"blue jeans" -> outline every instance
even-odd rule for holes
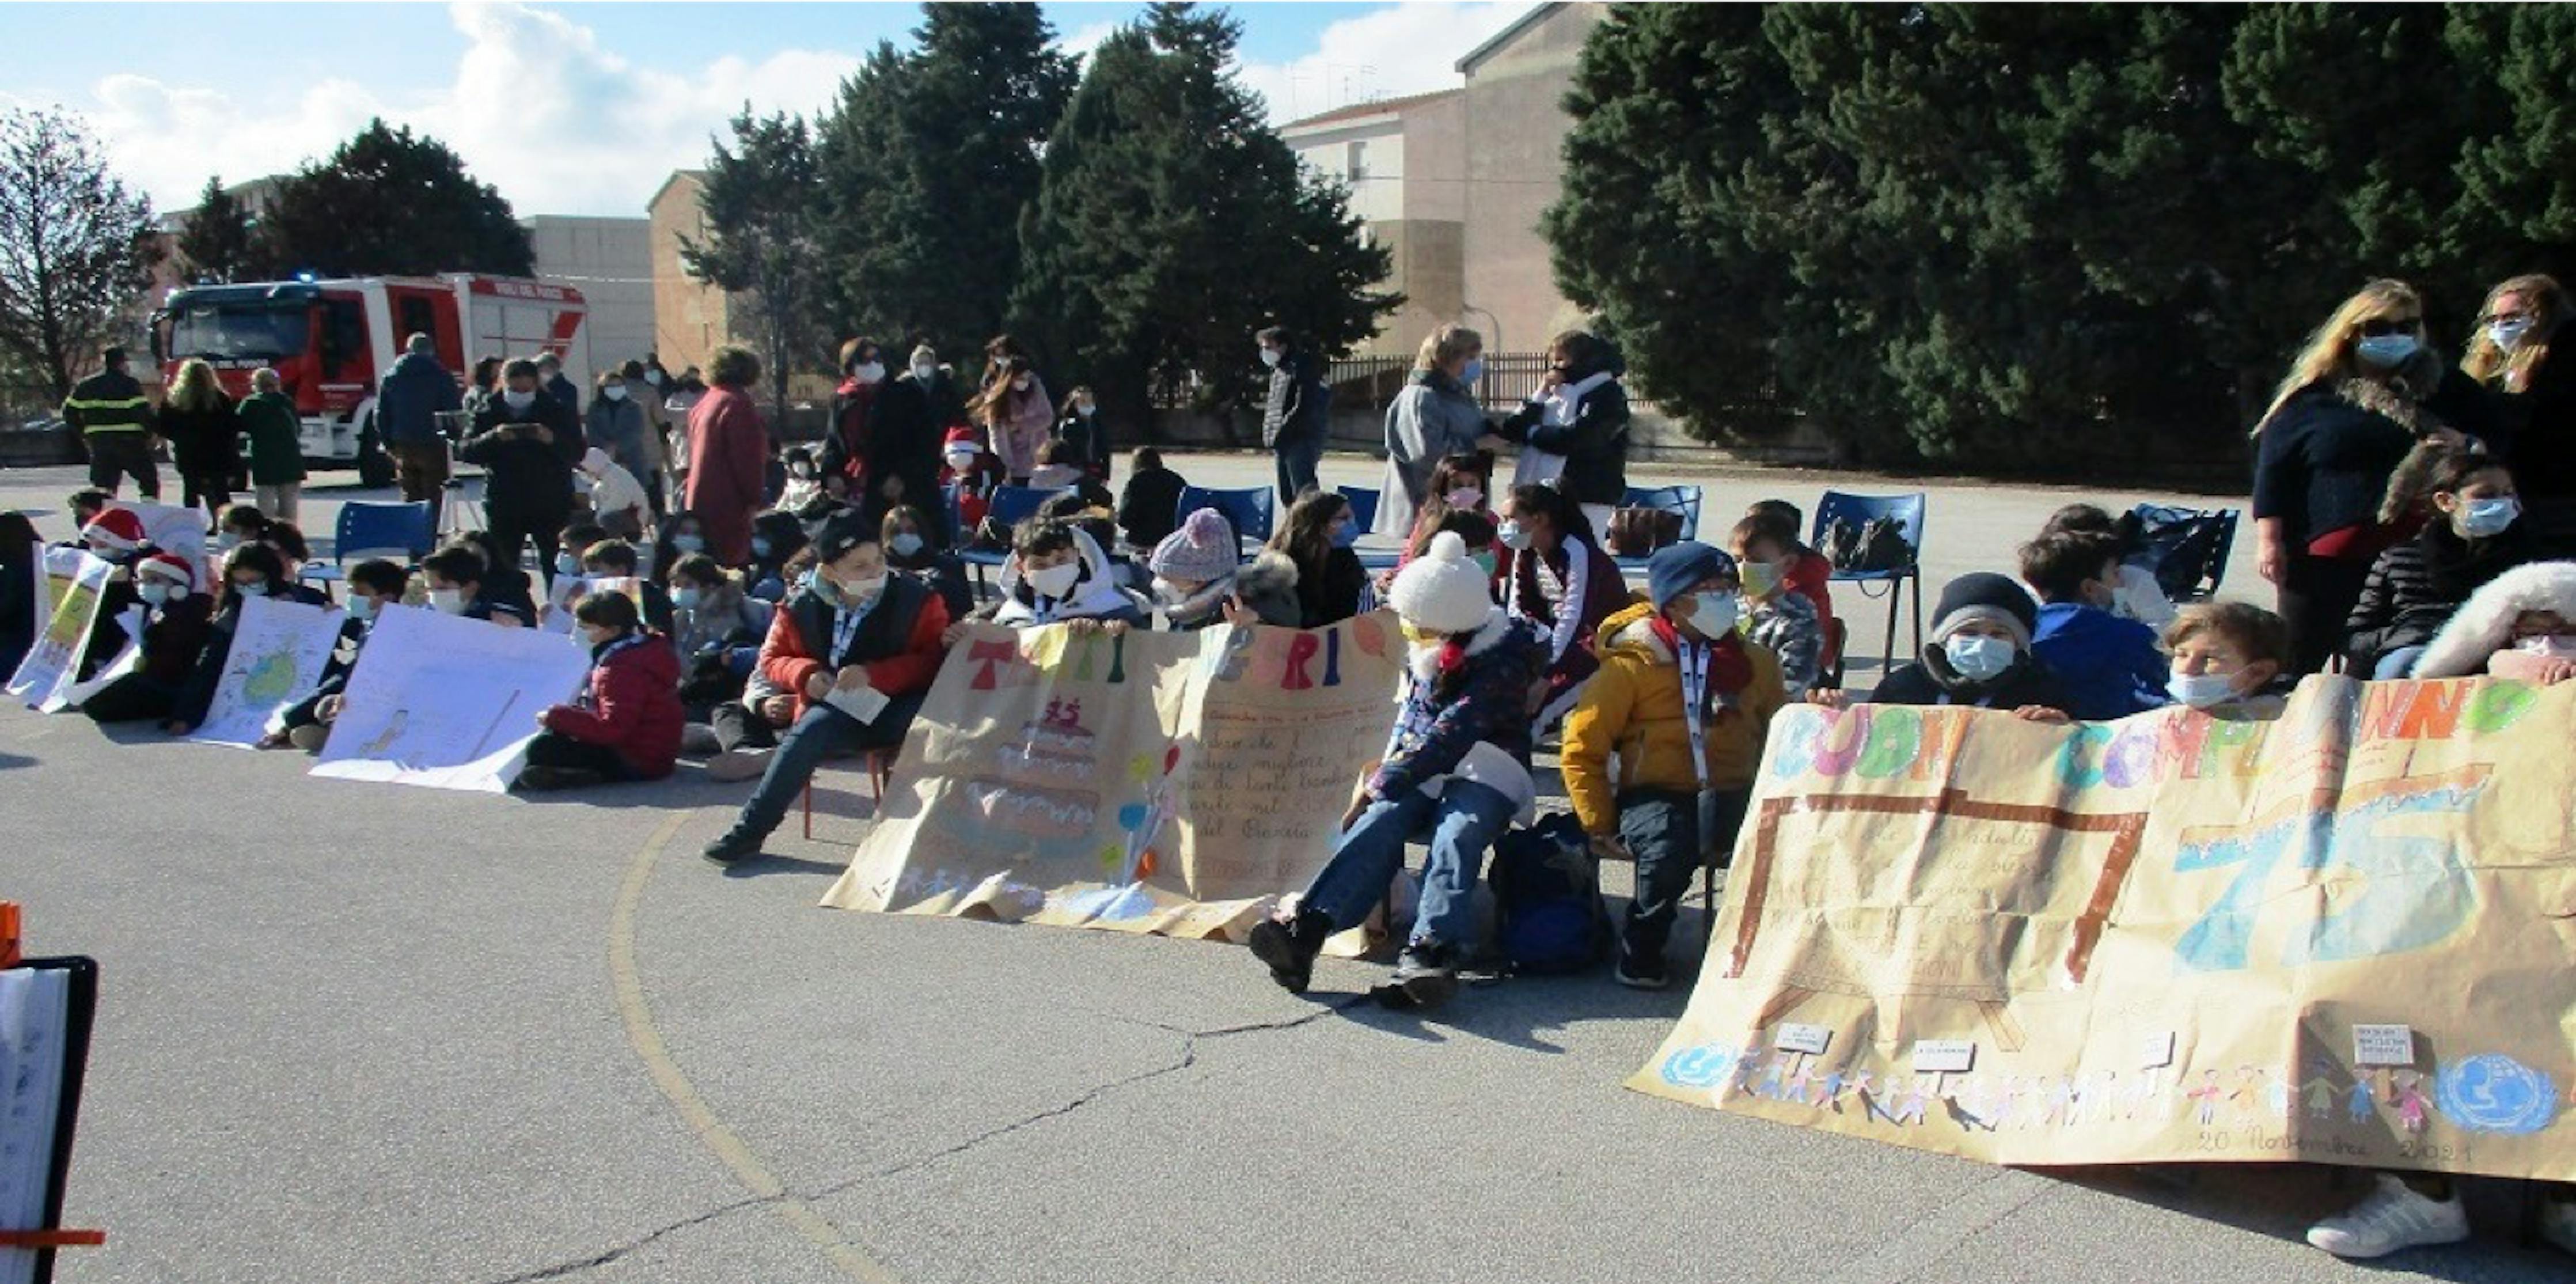
[[[1622,948],[1625,958],[1658,957],[1664,950],[1681,900],[1686,896],[1692,878],[1713,852],[1718,868],[1726,867],[1749,804],[1749,790],[1739,788],[1690,792],[1641,788],[1621,793],[1617,798],[1619,833],[1635,857],[1635,891],[1623,925]]]
[[[1277,495],[1275,520],[1284,526],[1287,510],[1303,492],[1319,487],[1318,470],[1324,443],[1320,435],[1309,439],[1279,441],[1274,447],[1276,471],[1275,484]]]
[[[831,756],[900,745],[923,702],[922,693],[894,696],[873,721],[864,723],[828,705],[814,704],[786,731],[770,757],[761,780],[736,821],[735,830],[764,838],[782,822],[790,804],[803,790],[823,760]]]
[[[1359,925],[1384,897],[1393,878],[1403,867],[1407,840],[1428,831],[1429,855],[1422,878],[1420,905],[1410,944],[1464,947],[1473,933],[1472,894],[1491,844],[1505,832],[1519,807],[1512,800],[1489,786],[1452,778],[1437,800],[1415,788],[1371,803],[1337,842],[1333,857],[1306,891],[1302,905],[1327,914],[1336,932]]]
[[[2412,667],[2429,647],[2422,645],[2398,648],[2388,653],[2377,662],[2370,680],[2401,680],[2407,678]]]

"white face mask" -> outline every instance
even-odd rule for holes
[[[1011,387],[1016,392],[1024,393],[1030,390],[1033,381],[1024,376],[1013,380]]]
[[[2167,685],[2167,692],[2175,702],[2196,709],[2205,709],[2226,703],[2236,697],[2236,673],[2207,673],[2198,675],[2173,675]]]
[[[524,410],[532,407],[537,395],[534,391],[524,392],[513,390],[506,390],[503,395],[504,403],[513,410]]]
[[[1067,563],[1029,571],[1028,578],[1035,591],[1046,598],[1059,599],[1072,589],[1079,578],[1081,569],[1077,564]]]
[[[874,601],[881,595],[887,579],[882,573],[867,577],[840,582],[840,587],[845,601],[853,605],[864,605]]]
[[[467,601],[461,588],[433,588],[428,591],[429,603],[434,610],[447,615],[460,615],[467,609]]]
[[[2011,668],[2016,658],[2016,649],[2011,641],[2000,638],[1956,634],[1944,644],[1944,654],[1954,671],[1970,682],[1986,682],[1998,677]]]
[[[912,376],[918,381],[925,383],[931,382],[938,375],[938,367],[931,363],[914,363],[911,367]]]
[[[602,396],[613,402],[622,401],[627,395],[626,388],[621,384],[606,385],[602,390]]]
[[[377,599],[361,594],[352,594],[346,604],[347,613],[351,619],[361,623],[369,622],[375,617],[379,609]]]
[[[147,604],[156,607],[166,605],[175,598],[174,586],[160,581],[150,581],[138,585],[136,591],[139,598]]]
[[[1273,349],[1263,348],[1260,353],[1261,364],[1269,368],[1276,368],[1280,360],[1280,353]]]
[[[663,377],[659,372],[648,370],[645,375],[646,382],[657,388],[663,384]]]
[[[884,366],[879,362],[868,362],[855,367],[852,375],[859,383],[872,385],[881,381],[884,377]]]
[[[1738,596],[1731,592],[1703,591],[1693,593],[1694,611],[1687,621],[1690,627],[1704,638],[1714,640],[1722,637],[1735,627],[1739,611]]]
[[[950,468],[955,471],[964,472],[973,466],[976,457],[973,452],[961,451],[948,452],[945,458]]]

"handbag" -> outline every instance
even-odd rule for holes
[[[1647,556],[1680,540],[1682,522],[1681,514],[1662,509],[1647,507],[1620,507],[1613,512],[1605,534],[1605,541],[1614,556],[1635,558]]]

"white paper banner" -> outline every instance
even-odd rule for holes
[[[47,548],[44,553],[44,572],[48,580],[47,600],[54,604],[30,649],[6,687],[7,693],[47,713],[66,709],[66,692],[72,687],[95,624],[103,589],[114,569],[110,564],[78,548]]]
[[[319,683],[346,617],[343,610],[253,596],[245,600],[230,650],[203,724],[189,738],[199,742],[252,748],[272,729],[285,709],[309,695]]]
[[[375,624],[345,692],[344,705],[313,776],[487,792],[504,792],[523,764],[524,746],[537,732],[540,712],[577,694],[589,671],[589,654],[537,630],[440,614],[423,608],[387,608]]]

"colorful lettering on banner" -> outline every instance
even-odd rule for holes
[[[1934,779],[1954,756],[1957,742],[1967,724],[1967,711],[1891,705],[1860,705],[1841,710],[1800,710],[1803,716],[1782,720],[1775,731],[1767,763],[1767,775],[1779,780],[1810,774],[1830,781],[1855,772],[1864,779],[1883,780],[1901,777],[1918,782]]]
[[[971,689],[979,691],[991,691],[1007,686],[1027,685],[1034,677],[1034,670],[1024,662],[1016,639],[1006,640],[977,639],[969,643],[967,659],[975,668]]]

